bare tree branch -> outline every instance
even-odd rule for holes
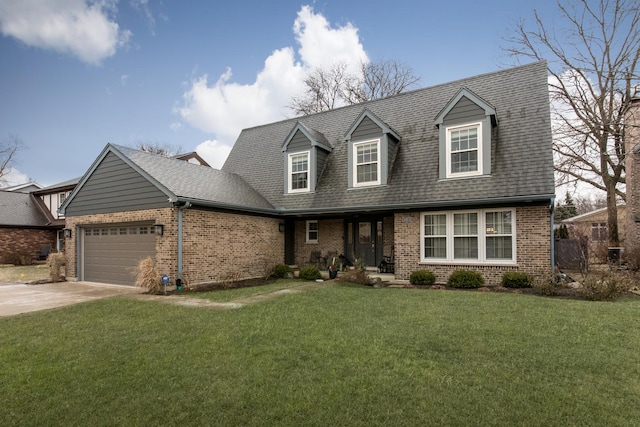
[[[345,105],[349,105],[398,94],[415,85],[419,79],[413,73],[411,68],[397,61],[388,60],[375,63],[360,63],[360,75],[349,74],[348,64],[344,62],[335,63],[329,69],[315,68],[304,81],[306,90],[303,95],[292,98],[290,108],[297,114],[305,115],[330,110]]]
[[[635,0],[568,0],[557,2],[561,26],[552,29],[535,10],[531,27],[523,20],[516,24],[515,35],[507,40],[506,52],[517,58],[548,59],[549,85],[554,139],[555,167],[559,182],[583,182],[606,192],[609,221],[609,242],[617,246],[619,242],[617,219],[617,199],[627,199],[624,188],[625,148],[625,118],[628,114],[634,87],[640,82],[637,68],[640,57],[640,11]]]
[[[23,146],[22,141],[17,137],[13,135],[8,135],[10,136],[0,142],[0,182],[4,182],[3,176],[5,176],[9,171],[15,159],[16,154]]]

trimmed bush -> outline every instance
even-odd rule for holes
[[[447,286],[457,288],[477,288],[481,287],[484,283],[484,279],[480,273],[474,271],[466,270],[455,270],[449,277],[447,281]]]
[[[64,267],[66,262],[64,254],[55,252],[57,253],[50,253],[47,258],[47,264],[49,267],[51,280],[55,283],[63,280],[62,268]]]
[[[435,275],[432,271],[426,270],[418,270],[411,273],[410,278],[410,284],[420,286],[427,286],[435,284],[436,279]]]
[[[306,280],[315,280],[321,278],[321,276],[320,272],[317,267],[310,265],[309,265],[302,268],[299,273],[299,278]]]
[[[147,257],[147,258],[140,260],[136,268],[136,279],[135,286],[147,289],[148,293],[153,294],[157,294],[161,293],[162,287],[161,276],[156,269],[152,257]]]
[[[528,288],[532,286],[533,280],[531,276],[525,273],[519,272],[507,272],[503,274],[501,284],[503,287],[510,288]]]
[[[33,257],[31,254],[24,252],[19,252],[15,253],[6,254],[4,262],[6,264],[11,264],[15,266],[24,266],[33,265]]]
[[[293,272],[292,268],[287,265],[282,264],[278,264],[273,267],[270,277],[277,278],[277,279],[281,278],[285,278],[292,274]]]

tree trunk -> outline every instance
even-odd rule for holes
[[[608,223],[607,230],[608,228],[609,246],[614,247],[618,247],[620,244],[618,229],[617,201],[615,187],[615,182],[612,180],[607,180],[606,184],[607,194],[607,203]]]

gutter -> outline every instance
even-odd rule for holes
[[[555,195],[551,197],[550,212],[550,251],[551,255],[550,256],[551,270],[552,278],[556,277],[555,276],[555,248],[554,225],[555,202]]]
[[[177,273],[176,286],[181,286],[183,277],[183,210],[191,207],[193,205],[189,202],[185,202],[184,204],[178,207],[178,228],[177,233],[178,237],[177,260],[177,267],[178,271]]]

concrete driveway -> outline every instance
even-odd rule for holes
[[[83,302],[120,295],[137,294],[144,292],[142,288],[127,286],[91,283],[87,282],[63,282],[37,285],[11,284],[0,284],[0,316],[10,316],[30,312],[60,307]]]

